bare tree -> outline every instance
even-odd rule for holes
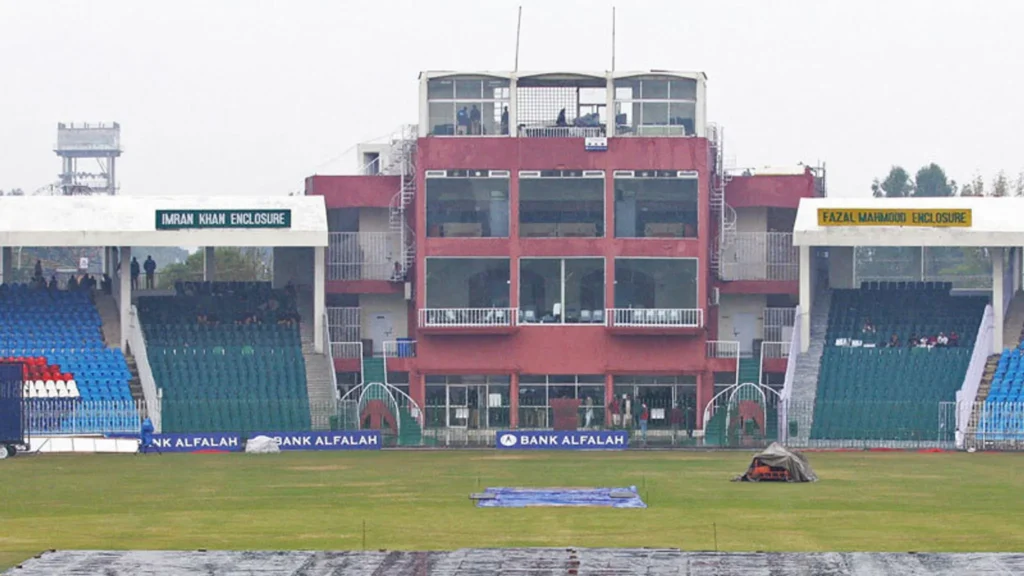
[[[1008,179],[1004,171],[997,172],[997,174],[992,184],[991,197],[1005,197],[1009,195],[1009,189],[1010,187]]]

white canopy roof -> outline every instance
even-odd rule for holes
[[[1024,198],[945,197],[941,198],[807,198],[801,199],[794,228],[794,246],[898,246],[991,247],[1024,247]],[[901,211],[907,219],[908,225],[872,225],[856,224],[844,225],[841,220],[831,225],[820,225],[819,220],[819,209],[830,210],[839,217],[852,211]],[[944,211],[955,216],[967,216],[970,226],[943,224],[932,226],[918,222],[913,225],[909,223],[923,213],[927,217],[929,211]]]
[[[0,246],[157,246],[326,247],[328,243],[328,228],[325,202],[322,196],[245,197],[241,196],[207,197],[61,196],[34,196],[18,197],[0,196]],[[290,225],[286,227],[213,227],[157,230],[157,210],[254,212],[259,211],[290,211]]]

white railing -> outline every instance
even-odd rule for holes
[[[425,308],[419,310],[419,327],[510,327],[516,325],[517,309],[511,308]]]
[[[706,354],[708,358],[732,358],[739,359],[740,343],[737,341],[730,341],[710,340],[706,342]]]
[[[330,354],[332,358],[345,359],[361,359],[363,356],[362,342],[338,342],[332,341],[330,344]]]
[[[703,309],[654,309],[632,308],[609,308],[606,313],[611,327],[688,327],[697,328],[704,326]]]
[[[26,411],[26,424],[27,432],[32,435],[130,434],[139,434],[141,429],[141,414],[146,412],[146,401],[124,400],[91,400],[48,398],[31,400],[31,408]]]
[[[970,403],[964,402],[958,403],[958,412],[971,412],[978,415],[978,423],[973,442],[969,447],[1000,450],[1019,450],[1024,449],[1024,402],[994,402],[990,401]],[[963,448],[958,433],[957,448]]]
[[[790,342],[762,342],[761,349],[761,354],[762,358],[772,359],[785,358],[789,357]]]
[[[956,443],[958,447],[963,447],[964,437],[968,431],[972,409],[976,400],[988,357],[992,352],[994,333],[994,310],[992,305],[987,305],[980,323],[971,357],[961,388],[956,395],[958,403]]]
[[[396,278],[396,264],[402,264],[402,240],[400,232],[334,232],[329,234],[329,242],[326,267],[327,280],[381,280],[390,281]]]
[[[134,358],[144,398],[149,409],[147,414],[152,422],[156,433],[160,433],[162,429],[161,406],[156,384],[148,358],[148,354],[145,336],[140,323],[136,306],[132,305],[129,312],[129,323],[127,339],[130,351]]]
[[[361,309],[358,307],[326,307],[327,323],[331,342],[355,342],[360,340],[361,336]]]
[[[324,343],[324,349],[330,365],[330,369],[333,393],[331,398],[335,401],[338,399],[339,393],[336,370],[334,362],[333,349],[331,343],[328,313],[325,312],[323,316],[323,332],[322,336]]]
[[[518,131],[519,137],[542,138],[576,138],[601,137],[605,135],[605,130],[601,127],[587,127],[565,126],[560,127],[556,126],[552,127],[542,126],[537,127],[521,126]]]
[[[799,267],[798,250],[793,244],[793,233],[769,232],[750,232],[736,233],[724,233],[720,247],[720,262],[723,280],[739,280],[786,281],[799,280]]]
[[[796,372],[797,358],[801,350],[801,339],[799,327],[794,326],[789,344],[788,358],[783,387],[780,396],[783,400],[780,404],[778,415],[779,419],[779,440],[785,442],[788,438],[789,429],[788,420],[788,402],[791,401]],[[794,310],[794,324],[800,321],[801,310],[798,305]]]
[[[762,339],[766,341],[779,342],[786,341],[787,343],[789,339],[783,337],[784,328],[792,328],[795,323],[795,307],[771,307],[763,309],[763,330]]]
[[[401,340],[399,341],[387,341],[383,342],[383,358],[407,358],[416,356],[416,340]]]

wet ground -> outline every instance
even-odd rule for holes
[[[667,575],[764,576],[804,575],[827,576],[1009,575],[1024,574],[1024,554],[766,553],[722,553],[637,549],[466,549],[446,552],[304,552],[289,551],[217,552],[87,551],[59,551],[42,554],[5,573],[10,576],[181,576],[197,574],[215,576],[405,576],[541,576],[568,575],[591,576]]]

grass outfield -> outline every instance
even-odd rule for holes
[[[0,463],[0,570],[45,549],[362,549],[364,520],[366,548],[415,549],[528,546],[648,546],[714,550],[716,525],[718,549],[732,551],[1024,551],[1022,480],[1024,456],[1012,454],[824,453],[808,455],[822,482],[806,485],[729,483],[749,462],[749,454],[664,452],[499,454],[485,451],[296,453],[265,456],[229,455],[100,456],[58,455],[14,458]],[[491,486],[622,486],[637,485],[651,508],[644,510],[582,509],[476,509],[468,499],[469,493]]]

